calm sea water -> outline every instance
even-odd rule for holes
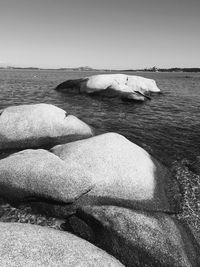
[[[135,143],[143,147],[155,157],[167,165],[171,165],[174,160],[186,159],[195,159],[200,153],[200,77],[200,73],[129,73],[132,74],[155,79],[159,88],[162,90],[163,94],[153,96],[151,101],[147,101],[143,103],[125,102],[118,99],[96,99],[86,95],[66,94],[55,91],[54,88],[60,83],[68,79],[78,78],[88,76],[94,74],[90,72],[45,71],[19,70],[0,70],[0,109],[13,105],[36,103],[49,103],[54,104],[77,116],[89,124],[96,128],[98,133],[113,131],[122,134]]]

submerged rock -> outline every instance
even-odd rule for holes
[[[168,266],[173,267],[196,267],[200,266],[200,251],[197,243],[193,236],[188,229],[180,225],[178,221],[163,213],[157,213],[136,211],[112,206],[102,206],[98,207],[86,206],[77,211],[77,216],[84,221],[93,229],[95,237],[93,242],[100,247],[117,258],[126,266],[134,266],[141,267],[145,266],[152,267],[164,267]]]
[[[195,161],[190,162],[188,165],[189,170],[193,172],[198,175],[200,175],[200,156],[197,156]]]
[[[3,266],[57,266],[103,266],[101,267],[108,266],[123,266],[120,262],[105,252],[86,241],[71,234],[44,227],[30,225],[26,224],[8,223],[0,223],[0,231],[1,235],[0,244],[0,265]]]
[[[77,173],[80,172],[80,176],[85,174],[90,173],[91,182],[94,186],[88,193],[81,197],[76,203],[77,206],[92,204],[101,205],[115,205],[137,209],[160,210],[169,212],[173,212],[175,208],[173,199],[174,195],[170,191],[172,187],[167,183],[172,182],[171,177],[166,168],[150,156],[145,150],[131,142],[121,135],[114,133],[108,133],[84,140],[73,142],[68,144],[55,146],[51,151],[65,161],[66,166],[74,165],[74,170],[72,169],[71,176],[78,176]],[[175,189],[175,184],[173,184],[173,189]]]
[[[123,74],[103,74],[99,75],[94,75],[86,78],[74,80],[69,80],[62,83],[57,86],[55,90],[61,91],[65,91],[67,92],[73,90],[76,92],[91,94],[97,94],[109,97],[113,97],[117,96],[123,99],[135,100],[139,101],[143,101],[150,96],[148,96],[150,92],[160,92],[160,90],[157,86],[155,81],[151,79],[145,78],[139,76],[135,76]]]
[[[71,203],[92,188],[90,174],[86,172],[83,174],[77,164],[68,165],[55,155],[45,150],[39,149],[37,150],[25,150],[14,154],[4,159],[0,160],[0,195],[2,196],[11,202],[15,203],[27,200],[36,199],[47,201],[54,201],[60,203]]]
[[[30,148],[44,146],[52,146],[57,144],[64,143],[85,138],[91,137],[93,134],[91,128],[86,124],[74,116],[68,114],[63,110],[55,106],[47,104],[36,104],[32,105],[28,105],[14,106],[6,108],[0,112],[0,150],[15,149]]]

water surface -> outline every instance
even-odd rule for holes
[[[119,99],[97,99],[86,95],[66,94],[55,91],[54,88],[60,83],[68,79],[73,79],[88,76],[94,74],[91,72],[77,72],[34,70],[0,70],[0,109],[13,105],[36,103],[49,103],[54,104],[77,116],[89,124],[96,128],[98,133],[112,131],[122,134],[132,141],[144,148],[158,159],[167,165],[171,165],[174,160],[186,158],[193,159],[200,154],[200,148],[199,144],[200,136],[200,124],[199,120],[200,110],[200,73],[130,73],[128,74],[138,75],[156,80],[158,86],[164,94],[154,95],[151,101],[147,101],[143,103],[129,102],[124,102]]]

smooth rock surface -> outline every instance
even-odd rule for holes
[[[75,236],[69,233],[59,231],[44,227],[30,225],[26,224],[8,223],[0,223],[0,266],[8,267],[25,266],[39,267],[44,266],[59,266],[57,267],[66,266],[70,267],[79,266],[85,267],[86,266],[111,266],[115,267],[119,266],[123,266],[120,262],[105,252],[86,241]]]
[[[42,149],[34,150],[29,149],[11,155],[8,157],[0,160],[0,195],[12,202],[27,200],[27,198],[37,198],[49,201],[53,200],[54,201],[66,203],[71,203],[92,188],[90,174],[86,172],[82,174],[80,168],[72,163],[69,166],[58,157],[48,151]]]
[[[160,90],[157,86],[154,80],[138,76],[129,75],[123,74],[103,74],[99,75],[94,75],[83,79],[71,80],[62,83],[56,87],[56,90],[61,91],[68,91],[73,90],[81,93],[94,94],[98,94],[103,95],[109,97],[113,97],[118,96],[124,99],[143,101],[146,99],[146,95],[149,95],[150,92],[160,92]]]
[[[68,114],[63,110],[55,106],[48,104],[36,104],[30,105],[13,106],[6,108],[0,112],[0,150],[13,149],[31,148],[43,146],[52,146],[57,144],[64,143],[85,138],[91,137],[93,134],[91,128],[86,124],[74,116]]]
[[[68,167],[72,164],[76,165],[80,167],[80,175],[90,171],[92,180],[91,183],[95,186],[91,190],[77,201],[77,205],[95,204],[100,205],[104,204],[115,205],[137,209],[143,209],[173,211],[173,198],[170,191],[172,187],[167,184],[172,181],[169,173],[165,167],[160,164],[148,154],[145,150],[131,142],[121,135],[114,133],[107,133],[87,139],[66,144],[56,146],[50,150],[64,161]],[[173,183],[173,190],[176,187]],[[73,178],[73,169],[71,174]]]
[[[95,237],[93,242],[100,247],[120,260],[125,266],[150,267],[196,267],[200,266],[200,251],[197,243],[193,236],[188,229],[180,225],[178,221],[163,213],[157,213],[134,211],[128,209],[111,206],[86,206],[77,211],[77,216],[84,221],[93,229]]]

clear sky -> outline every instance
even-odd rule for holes
[[[66,67],[90,66],[96,68],[140,68],[156,66],[161,67],[200,67],[200,0],[0,0],[0,63],[6,63],[21,66],[51,67],[55,68]]]

